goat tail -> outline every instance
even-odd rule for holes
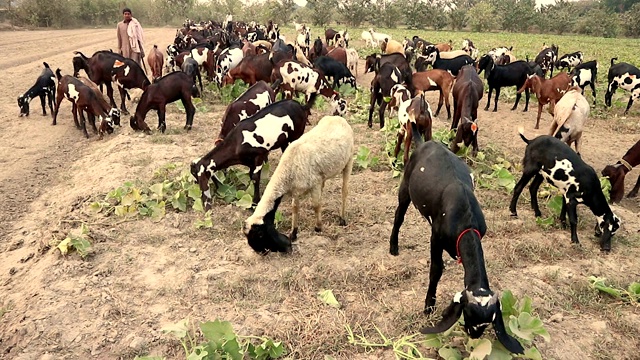
[[[424,143],[424,140],[421,135],[418,129],[417,124],[417,123],[413,121],[409,121],[411,128],[411,129],[413,140],[416,146],[416,148],[420,145]]]
[[[527,144],[528,144],[532,141],[530,140],[528,140],[524,135],[524,127],[520,126],[518,129],[519,134],[522,140]]]
[[[277,79],[271,84],[271,88],[274,90],[278,89],[278,87],[282,84],[283,80],[281,79]]]
[[[155,43],[153,46],[154,49],[157,49],[157,45]]]
[[[60,81],[62,77],[61,73],[61,69],[59,68],[57,68],[55,72],[56,76],[58,80],[59,81]]]
[[[48,69],[50,69],[50,67],[48,63],[47,62],[43,62],[44,67]]]
[[[611,61],[611,66],[615,65],[614,64],[614,61],[616,61],[619,59],[616,57],[612,58],[611,59],[610,63]]]

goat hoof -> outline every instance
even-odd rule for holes
[[[429,306],[425,307],[425,308],[423,312],[425,315],[429,315],[433,313],[435,310],[435,306]]]
[[[317,226],[315,228],[314,226],[314,231],[317,232],[322,232],[322,228]]]
[[[392,246],[391,248],[390,246],[390,251],[389,251],[391,255],[396,256],[400,255],[399,254],[399,250],[397,246]]]
[[[518,216],[516,211],[512,211],[510,215],[512,217],[513,217],[517,218]]]
[[[293,229],[291,234],[290,237],[290,241],[293,242],[297,240],[298,227],[297,229],[297,227]]]
[[[490,108],[486,107],[485,106],[484,111],[488,111],[489,109]]]
[[[340,218],[339,221],[339,225],[342,226],[346,226],[347,224],[346,220],[342,218]]]
[[[370,121],[368,124],[369,129],[370,128],[372,128],[372,124]]]
[[[497,109],[495,109],[491,112],[497,112]]]

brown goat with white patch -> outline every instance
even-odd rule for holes
[[[621,201],[624,195],[624,180],[627,173],[632,171],[633,167],[640,165],[640,139],[636,144],[631,147],[621,159],[615,165],[607,165],[602,171],[602,175],[608,177],[611,183],[610,199],[611,203],[616,203]],[[640,175],[633,189],[628,193],[627,197],[631,198],[637,196],[637,194],[640,189]]]
[[[570,87],[571,81],[569,76],[566,72],[562,72],[550,79],[545,79],[534,74],[529,76],[522,87],[518,90],[518,94],[520,94],[527,89],[531,89],[535,93],[538,100],[538,111],[535,129],[538,129],[543,106],[549,103],[549,113],[553,115],[556,102],[562,98],[562,97]]]
[[[435,115],[437,117],[443,105],[443,100],[446,105],[447,115],[447,119],[451,119],[450,104],[449,100],[455,79],[452,74],[447,71],[439,69],[433,69],[427,71],[414,73],[412,82],[415,89],[415,95],[419,91],[426,92],[424,91],[440,90],[440,95],[438,105]]]

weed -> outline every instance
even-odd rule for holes
[[[358,148],[358,153],[354,156],[354,161],[357,167],[361,169],[366,169],[370,167],[375,167],[378,163],[380,159],[376,156],[371,156],[371,152],[369,148],[363,145]]]
[[[590,284],[592,288],[609,295],[617,299],[634,304],[637,303],[640,305],[640,282],[634,282],[629,285],[627,289],[609,286],[605,284],[606,278],[602,278],[591,276],[588,279]]]
[[[71,250],[75,250],[79,254],[82,259],[85,259],[88,255],[91,249],[91,244],[88,239],[89,229],[87,225],[83,223],[80,228],[73,231],[69,232],[66,238],[60,242],[57,246],[63,256],[67,255]]]

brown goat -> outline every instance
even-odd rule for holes
[[[404,48],[401,43],[395,40],[390,39],[386,39],[380,45],[382,53],[385,54],[399,53],[404,55]]]
[[[427,91],[440,90],[440,95],[438,105],[435,115],[437,117],[442,107],[444,101],[446,105],[447,115],[447,119],[451,119],[450,104],[449,100],[454,82],[454,78],[452,74],[447,71],[439,69],[433,69],[422,72],[417,72],[413,74],[412,82],[415,89],[414,96],[419,91],[423,92]]]
[[[328,52],[327,56],[328,56],[341,63],[345,65],[346,67],[347,63],[347,54],[345,49],[341,47],[337,47]]]
[[[535,129],[538,129],[543,106],[549,103],[549,113],[553,115],[554,108],[557,101],[560,100],[569,88],[571,83],[571,79],[567,73],[562,72],[550,79],[544,79],[535,74],[528,77],[523,86],[518,90],[518,94],[520,94],[527,89],[531,89],[535,93],[538,100],[538,111]]]
[[[452,47],[451,45],[452,41],[450,39],[449,43],[439,43],[434,46],[441,52],[447,52],[452,51]]]
[[[398,132],[398,136],[396,146],[394,152],[394,159],[396,158],[404,141],[404,152],[403,163],[406,165],[408,161],[410,148],[413,134],[411,124],[415,123],[419,132],[423,135],[426,142],[432,139],[432,115],[430,107],[424,96],[423,92],[413,98],[405,101],[399,105],[398,118],[401,126]]]
[[[613,165],[607,165],[602,171],[602,175],[608,177],[611,183],[610,200],[611,203],[616,203],[621,201],[624,195],[624,181],[626,174],[632,170],[636,166],[640,165],[640,139],[636,144],[631,147],[621,159],[620,161]],[[635,185],[627,197],[631,198],[636,196],[640,188],[640,176],[639,176]]]
[[[154,45],[150,52],[147,56],[147,61],[151,70],[152,74],[152,81],[154,82],[162,76],[162,70],[164,63],[163,54],[158,50],[157,45]]]

